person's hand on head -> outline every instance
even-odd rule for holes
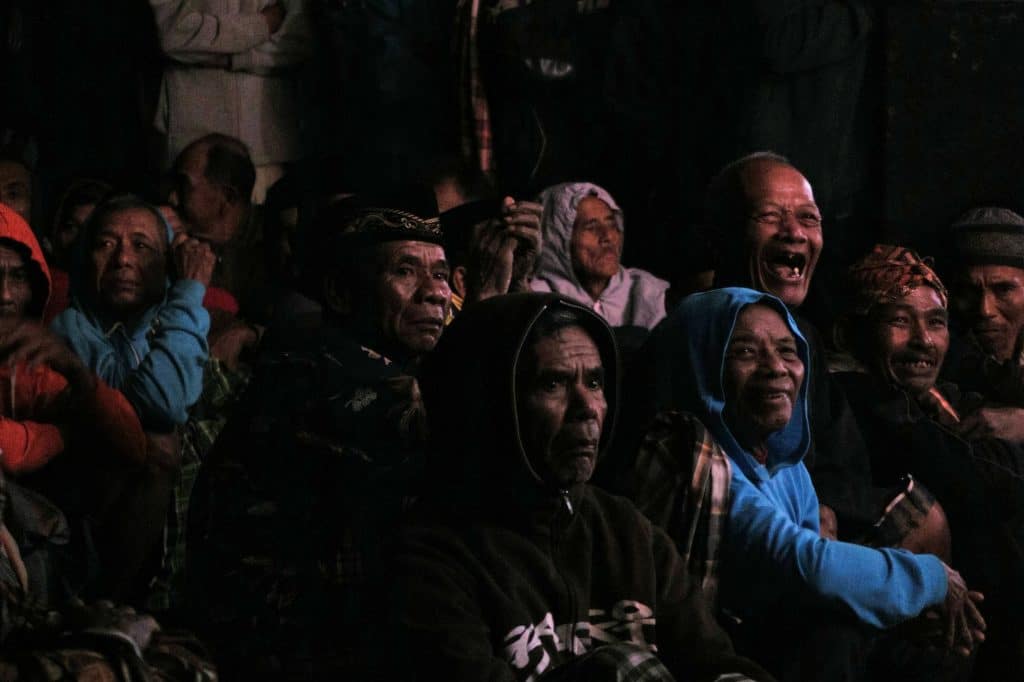
[[[175,236],[171,246],[175,268],[178,278],[194,280],[208,287],[212,278],[217,259],[209,244],[191,237],[185,233],[180,233]]]

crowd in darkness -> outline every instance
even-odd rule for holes
[[[954,256],[936,264],[929,244],[873,244],[879,185],[872,181],[878,8],[864,1],[736,2],[701,9],[658,0],[169,0],[82,3],[12,0],[0,10],[0,373],[0,680],[335,680],[339,679],[828,681],[1012,679],[1024,666],[1024,218],[1001,206],[976,206],[936,232]]]

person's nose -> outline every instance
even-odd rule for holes
[[[787,368],[780,353],[774,349],[768,348],[760,356],[758,368],[760,372],[768,376],[775,377],[786,374]]]
[[[926,320],[919,319],[912,322],[910,329],[911,334],[910,339],[910,346],[918,348],[929,348],[933,346],[934,342]]]
[[[9,303],[13,301],[13,288],[11,280],[7,274],[0,275],[0,303]]]
[[[618,230],[616,226],[606,224],[601,227],[599,234],[599,241],[602,246],[609,246],[615,243],[618,236]]]
[[[418,292],[422,301],[431,304],[443,306],[447,304],[451,297],[451,291],[447,280],[429,274],[421,280]]]
[[[981,318],[992,318],[997,315],[995,297],[992,292],[986,290],[981,293],[979,302],[978,303],[978,312]]]
[[[795,213],[787,210],[783,212],[779,233],[782,238],[791,241],[802,243],[807,241],[807,235],[805,227],[798,219]]]
[[[581,421],[593,420],[598,418],[605,403],[605,399],[603,389],[595,389],[590,386],[583,380],[572,383],[570,401],[570,410],[574,419]]]
[[[114,248],[112,259],[114,263],[120,266],[123,266],[131,264],[133,260],[133,255],[130,248],[125,243],[118,243]]]

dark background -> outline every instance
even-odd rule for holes
[[[728,2],[715,6],[636,0],[612,3],[608,16],[571,30],[588,37],[578,59],[602,79],[592,90],[535,92],[508,81],[490,91],[502,113],[529,99],[551,106],[551,119],[580,134],[565,142],[564,159],[587,159],[549,167],[547,180],[592,179],[606,184],[627,210],[626,264],[644,267],[674,279],[682,268],[702,266],[702,247],[693,235],[701,217],[704,185],[719,166],[742,153],[768,147],[789,156],[809,177],[826,217],[825,269],[837,270],[879,239],[909,243],[925,253],[942,255],[944,229],[966,208],[986,202],[1023,210],[1024,5],[1017,2],[907,3],[885,6],[859,2]],[[0,141],[6,153],[29,160],[36,175],[34,228],[47,224],[60,187],[76,174],[107,178],[127,188],[154,194],[165,162],[151,125],[163,63],[148,4],[136,1],[9,0],[0,7]],[[300,74],[308,100],[306,125],[311,168],[326,159],[346,177],[380,185],[424,176],[437,161],[458,152],[453,46],[454,0],[316,0],[317,56]],[[542,187],[499,175],[499,185],[522,196]],[[827,306],[831,295],[824,280],[817,298]]]

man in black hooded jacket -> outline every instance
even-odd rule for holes
[[[420,378],[433,442],[427,468],[431,479],[412,523],[401,534],[391,566],[393,578],[390,594],[402,654],[390,657],[407,667],[400,679],[415,678],[419,669],[449,680],[622,679],[758,680],[771,678],[753,663],[735,655],[728,637],[715,622],[668,536],[651,525],[631,503],[587,485],[598,456],[611,438],[617,395],[617,354],[610,328],[587,308],[554,295],[518,294],[487,300],[460,315],[426,363]]]

